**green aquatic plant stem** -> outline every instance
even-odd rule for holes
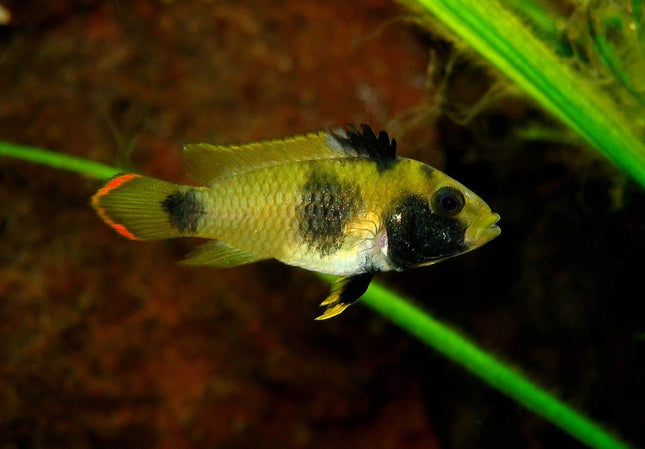
[[[540,40],[506,4],[498,0],[399,0],[419,16],[421,23],[428,23],[428,28],[433,28],[429,17],[436,17],[466,43],[490,62],[540,104],[574,130],[592,146],[645,188],[645,145],[639,135],[634,117],[629,117],[602,87],[601,83],[587,78],[554,52],[550,46]]]
[[[581,441],[594,448],[625,449],[629,447],[614,436],[605,431],[601,427],[569,407],[558,399],[466,339],[446,325],[440,322],[399,295],[378,284],[373,282],[361,299],[361,303],[366,305],[423,342],[457,363],[527,408],[535,412]],[[76,172],[102,181],[121,171],[116,168],[70,156],[45,150],[0,142],[0,155],[22,159],[37,163]],[[333,277],[320,275],[326,280],[333,281]]]
[[[0,156],[12,157],[57,168],[79,173],[92,178],[101,179],[106,179],[122,171],[110,166],[100,163],[51,151],[33,147],[4,142],[0,142]]]
[[[625,449],[629,446],[593,422],[491,355],[469,341],[454,330],[413,305],[409,301],[377,284],[373,283],[360,301],[373,309],[420,340],[459,364],[520,404],[536,413],[582,442],[594,448],[617,449]]]
[[[505,0],[505,3],[511,8],[515,10],[534,28],[544,37],[548,39],[552,43],[559,45],[561,44],[559,39],[558,24],[553,18],[553,14],[540,5],[532,1],[524,0]]]

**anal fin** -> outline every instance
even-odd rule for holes
[[[315,320],[325,320],[331,318],[340,314],[348,307],[354,303],[365,293],[375,273],[368,272],[356,275],[339,277],[335,282],[329,295],[320,305],[325,307],[325,311]]]
[[[243,265],[265,259],[265,258],[249,252],[235,248],[225,243],[218,240],[210,240],[200,246],[191,253],[183,260],[179,262],[179,265],[188,266],[202,266],[206,265],[221,268],[228,268]]]

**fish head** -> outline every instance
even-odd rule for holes
[[[458,182],[433,168],[430,178],[414,183],[418,187],[393,199],[385,215],[386,244],[383,252],[394,269],[400,270],[433,264],[445,259],[474,250],[498,236],[502,230],[496,225],[500,218],[479,196]]]

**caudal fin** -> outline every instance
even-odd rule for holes
[[[196,194],[197,189],[135,174],[125,174],[114,177],[101,188],[92,198],[91,203],[101,218],[116,231],[123,236],[133,240],[150,240],[195,235],[199,220],[204,212],[203,205]]]

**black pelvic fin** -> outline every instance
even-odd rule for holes
[[[356,275],[339,277],[335,282],[329,295],[320,305],[326,308],[324,313],[315,319],[317,320],[323,320],[331,318],[343,312],[348,307],[357,301],[366,291],[375,273],[371,272]]]
[[[334,138],[345,148],[355,151],[359,156],[377,159],[394,159],[396,156],[396,139],[390,139],[386,131],[380,131],[377,137],[369,125],[363,124],[360,125],[361,131],[354,125],[348,123],[346,131],[342,130],[338,130],[333,133]]]

